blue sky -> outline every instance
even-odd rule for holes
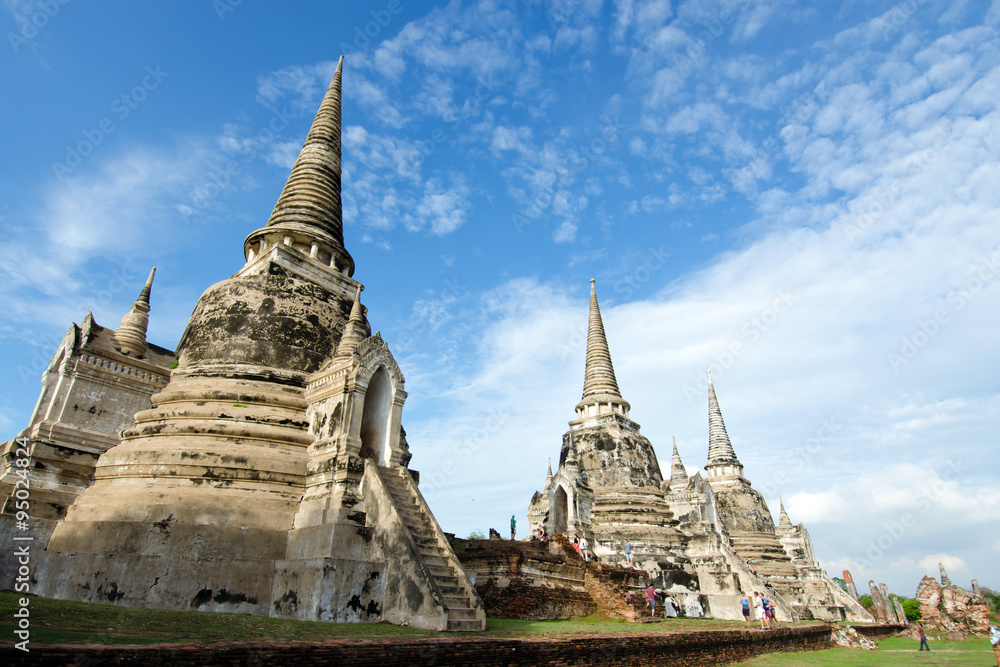
[[[595,277],[619,385],[666,466],[672,435],[691,474],[704,465],[707,449],[706,365],[711,368],[735,450],[776,514],[780,495],[794,522],[804,521],[831,576],[848,566],[860,582],[873,578],[906,595],[943,560],[954,580],[1000,587],[994,565],[1000,554],[998,335],[1000,252],[1000,0],[812,3],[773,0],[525,0],[504,2],[96,3],[4,0],[0,70],[5,156],[0,171],[0,281],[6,318],[0,323],[0,436],[11,437],[28,422],[41,372],[66,328],[91,310],[102,325],[116,326],[155,264],[149,340],[173,348],[202,290],[240,269],[244,236],[266,222],[340,55],[344,53],[344,241],[354,257],[373,328],[381,330],[408,381],[404,423],[425,494],[444,529],[462,535],[520,519],[558,449],[582,386],[589,279]]]

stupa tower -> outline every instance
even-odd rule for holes
[[[551,480],[547,478],[544,493],[535,493],[528,511],[533,530],[544,524],[548,533],[579,533],[591,539],[594,552],[604,556],[617,552],[623,539],[628,538],[633,545],[638,563],[646,559],[662,560],[683,550],[684,538],[676,528],[672,513],[663,501],[665,484],[654,449],[648,439],[640,433],[640,425],[630,419],[630,405],[621,394],[615,374],[595,287],[595,281],[591,280],[588,334],[582,399],[575,405],[576,419],[569,422],[569,431],[564,434],[558,470]]]
[[[790,558],[778,540],[770,511],[762,494],[752,487],[750,482],[743,474],[744,467],[737,457],[727,431],[710,372],[708,376],[709,392],[709,437],[708,460],[705,466],[708,482],[712,487],[717,503],[720,520],[727,532],[734,548],[741,558],[750,560],[761,575],[777,578],[781,577],[796,578],[796,570]],[[776,578],[773,583],[781,589]]]
[[[360,298],[362,285],[353,279],[354,262],[344,246],[341,200],[341,58],[291,173],[266,225],[248,235],[242,246],[246,262],[234,276],[207,289],[197,303],[177,349],[178,360],[167,385],[97,463],[93,483],[70,508],[48,541],[51,565],[63,573],[49,578],[47,596],[87,599],[113,589],[123,604],[167,608],[201,608],[317,620],[388,621],[444,630],[482,629],[483,609],[408,470],[409,452],[402,430],[403,376],[381,336],[372,334]],[[138,349],[138,336],[116,335],[126,349]],[[138,321],[120,331],[139,331]]]
[[[708,371],[709,399],[709,444],[708,461],[705,467],[708,478],[712,483],[727,481],[745,480],[743,473],[743,466],[737,458],[728,435],[711,377],[712,372]]]
[[[354,260],[344,247],[341,193],[341,113],[343,56],[341,57],[334,75],[287,182],[265,227],[252,232],[244,241],[244,252],[249,263],[272,246],[281,244],[304,251],[314,260],[348,276],[354,275]]]
[[[212,516],[211,542],[221,557],[249,552],[273,558],[284,558],[284,541],[267,539],[266,532],[288,530],[297,509],[306,465],[306,448],[311,441],[303,393],[307,377],[335,351],[359,284],[349,277],[354,265],[343,246],[340,201],[340,131],[341,67],[340,63],[290,177],[266,227],[251,233],[244,245],[248,263],[231,278],[209,288],[199,300],[177,349],[178,363],[166,388],[152,398],[153,408],[136,414],[136,426],[126,431],[122,443],[101,457],[94,484],[74,505],[52,539],[50,548],[65,551],[108,550],[118,552],[140,543],[150,524],[173,523],[172,534],[183,524],[203,525],[203,517]],[[95,540],[79,528],[93,521],[116,521],[118,529]]]
[[[618,387],[595,288],[595,280],[591,281],[587,347],[582,398],[575,407],[577,418],[570,422],[570,431],[565,438],[560,463],[564,463],[571,439],[575,446],[579,464],[592,486],[658,486],[663,480],[656,455],[651,444],[640,432],[640,426],[629,418],[630,404],[623,397]]]

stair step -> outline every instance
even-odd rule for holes
[[[463,596],[442,596],[446,606],[450,611],[452,608],[459,609],[469,608],[468,607],[469,602],[467,597]]]
[[[430,567],[448,567],[448,560],[443,557],[444,556],[430,555],[431,556],[424,555],[423,560],[426,565]]]
[[[463,589],[458,586],[443,585],[439,585],[439,590],[443,596],[460,596],[464,593]]]
[[[428,565],[428,569],[432,575],[436,578],[441,578],[446,577],[453,576],[453,571],[451,567],[446,566]]]
[[[481,620],[448,620],[447,631],[460,632],[466,632],[481,631],[485,630],[485,621]]]
[[[448,587],[458,587],[458,577],[452,574],[453,575],[443,575],[435,576],[435,580],[438,584],[439,588]]]
[[[449,607],[448,612],[448,621],[457,620],[476,620],[477,610],[474,608],[455,608]]]

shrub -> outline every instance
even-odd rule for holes
[[[980,586],[980,591],[987,603],[991,612],[996,613],[1000,612],[1000,593],[990,588],[984,586]]]
[[[919,602],[914,599],[903,599],[901,601],[907,620],[912,621],[921,620],[922,616],[919,607]]]

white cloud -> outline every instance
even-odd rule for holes
[[[569,220],[564,220],[556,230],[553,236],[553,240],[557,243],[567,243],[575,240],[578,227],[575,223]]]
[[[928,554],[916,564],[925,570],[929,574],[939,574],[939,564],[943,565],[948,572],[966,570],[966,563],[962,558],[944,553]]]
[[[434,235],[443,235],[455,231],[465,222],[469,205],[467,198],[469,190],[460,177],[453,176],[451,187],[445,187],[441,179],[434,178],[427,181],[423,196],[416,208],[415,216],[407,216],[407,226],[411,229],[421,229],[428,226]]]

